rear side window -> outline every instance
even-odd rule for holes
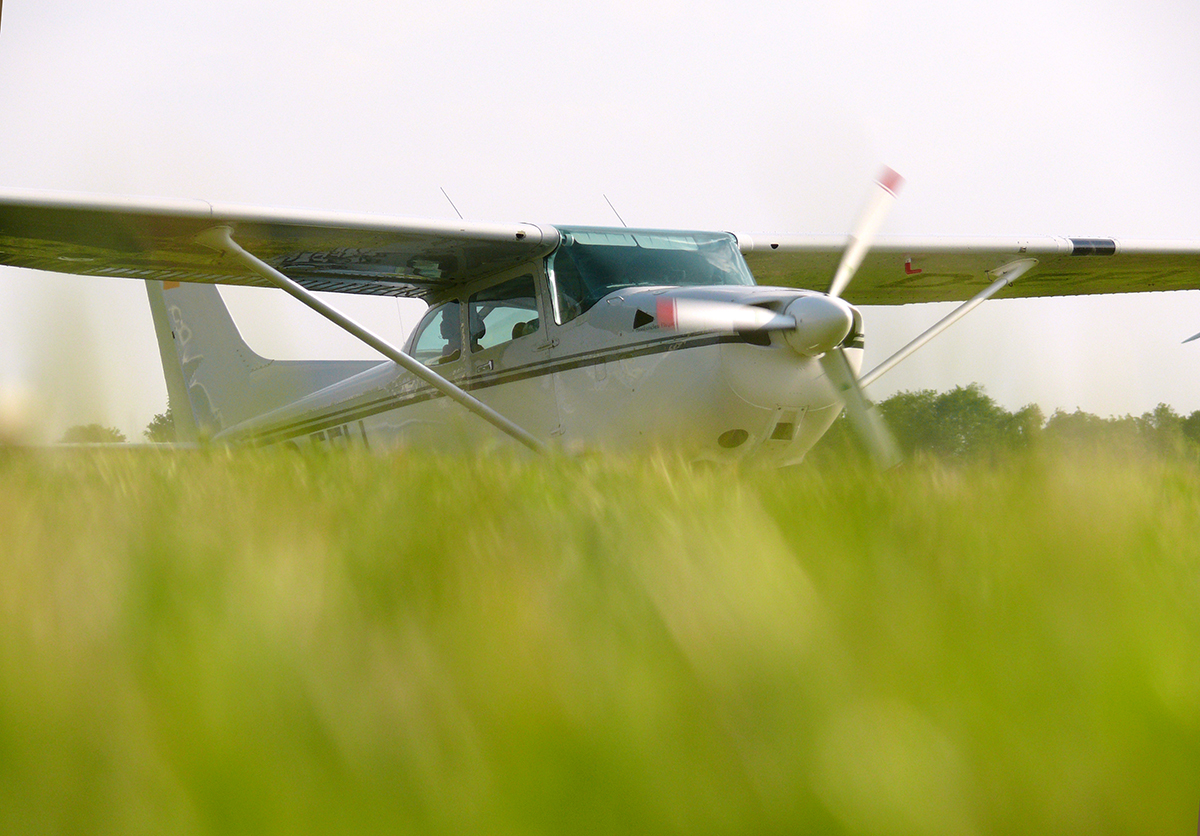
[[[535,282],[533,275],[524,275],[507,281],[472,295],[468,303],[468,327],[471,351],[482,351],[535,333],[541,328],[537,307]]]

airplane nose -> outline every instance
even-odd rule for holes
[[[849,333],[853,323],[853,312],[849,305],[839,298],[821,295],[800,297],[787,306],[785,313],[795,319],[795,328],[783,332],[786,340],[795,351],[805,356],[814,357],[829,351],[841,343]]]

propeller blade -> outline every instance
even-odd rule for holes
[[[828,294],[834,297],[840,297],[858,269],[894,201],[904,178],[886,165],[875,182],[879,189],[873,193],[851,236],[834,276]]]
[[[878,409],[868,401],[858,380],[841,348],[826,352],[820,359],[822,367],[834,388],[842,399],[847,417],[860,439],[864,443],[877,466],[883,469],[889,469],[899,464],[902,458],[898,448]]]
[[[658,322],[662,328],[690,331],[705,331],[726,332],[783,330],[796,328],[796,319],[792,316],[777,313],[762,307],[712,300],[660,297],[656,301],[656,313]]]

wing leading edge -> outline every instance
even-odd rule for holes
[[[231,227],[240,245],[310,290],[423,298],[525,262],[548,252],[558,244],[557,229],[526,224],[421,221],[373,216],[228,207],[197,200],[163,201],[27,191],[0,191],[0,264],[48,271],[99,276],[260,286],[268,284],[235,260],[224,258],[194,239],[205,230],[222,225]]]
[[[851,303],[862,305],[895,305],[920,302],[965,301],[989,285],[995,276],[988,274],[1019,259],[1035,258],[1038,265],[999,293],[996,298],[1033,297],[1200,289],[1200,241],[1130,241],[1115,239],[1054,238],[1046,237],[1020,240],[993,238],[877,238],[844,296]],[[738,236],[739,246],[759,284],[826,291],[848,239],[836,236]]]

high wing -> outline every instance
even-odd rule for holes
[[[154,200],[9,190],[0,192],[0,264],[48,271],[100,276],[260,286],[269,284],[236,260],[223,257],[194,238],[212,227],[229,226],[240,245],[309,290],[429,298],[466,282],[524,263],[552,250],[559,242],[556,229],[528,224],[420,221],[398,218],[222,206],[198,200]]]
[[[848,302],[860,305],[895,305],[920,302],[964,301],[988,286],[995,276],[988,273],[1020,259],[1035,258],[1038,264],[1016,282],[997,293],[996,298],[1032,297],[1200,289],[1200,241],[1130,241],[1107,238],[1035,238],[1025,239],[975,238],[887,238],[877,237],[844,296]],[[825,291],[847,245],[847,237],[737,235],[739,246],[759,284]]]
[[[195,239],[213,227],[228,226],[241,246],[309,290],[430,299],[449,289],[550,253],[559,242],[558,230],[548,225],[436,221],[318,212],[270,210],[228,206],[197,200],[154,200],[12,190],[0,192],[0,264],[57,272],[114,277],[267,286],[261,276]],[[877,238],[844,297],[860,306],[966,300],[990,284],[994,271],[1018,259],[1036,258],[1037,266],[997,294],[998,298],[1191,289],[1200,288],[1200,241],[1168,242],[1046,237],[1025,239]],[[759,284],[825,291],[847,244],[846,237],[737,235],[739,246]]]

